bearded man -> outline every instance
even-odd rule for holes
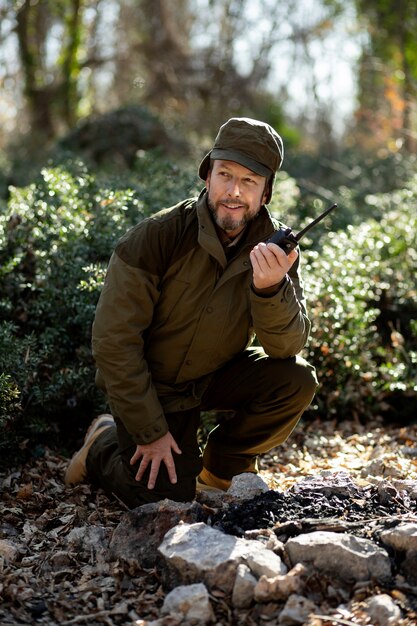
[[[198,198],[187,199],[140,222],[123,236],[112,255],[97,308],[93,328],[93,353],[97,366],[97,383],[107,395],[111,412],[94,420],[80,449],[69,463],[65,480],[68,485],[87,480],[105,489],[131,508],[165,498],[180,501],[193,500],[197,486],[227,490],[235,474],[258,471],[258,457],[286,440],[314,396],[317,383],[314,368],[298,355],[307,342],[310,328],[300,273],[299,249],[287,254],[277,244],[267,242],[278,225],[266,208],[272,196],[274,177],[283,160],[283,141],[270,125],[250,118],[231,118],[221,127],[211,150],[199,165],[199,175],[206,183]],[[209,435],[203,451],[199,447],[197,435],[201,411],[219,410],[221,418]]]

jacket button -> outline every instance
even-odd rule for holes
[[[209,313],[213,312],[213,308],[210,306],[208,307],[207,307],[206,311]]]
[[[186,366],[187,365],[191,365],[192,364],[192,360],[189,359],[185,361]]]

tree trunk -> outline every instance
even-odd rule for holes
[[[35,40],[42,34],[38,28],[38,16],[39,6],[28,0],[24,0],[16,16],[17,25],[16,29],[19,45],[19,50],[24,80],[24,91],[26,98],[31,129],[34,134],[41,135],[48,139],[53,137],[55,133],[51,108],[51,89],[40,81],[38,76],[41,71],[42,60],[39,54],[39,41]]]

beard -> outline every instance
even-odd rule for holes
[[[212,214],[216,224],[223,230],[226,232],[231,232],[247,225],[251,221],[253,220],[256,215],[251,213],[247,204],[242,204],[245,208],[245,213],[239,218],[235,218],[231,215],[220,216],[218,210],[218,206],[224,202],[226,203],[229,201],[219,201],[214,203],[208,199],[208,205],[209,209]]]

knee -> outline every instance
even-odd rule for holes
[[[292,381],[294,386],[294,390],[303,404],[306,405],[310,404],[314,396],[318,386],[318,382],[315,368],[303,359],[297,357],[294,374]]]
[[[303,404],[309,404],[314,396],[318,385],[318,382],[315,368],[301,357],[298,356],[281,362],[276,360],[274,364],[276,367],[274,375],[280,391],[290,395],[293,399],[297,398]]]

